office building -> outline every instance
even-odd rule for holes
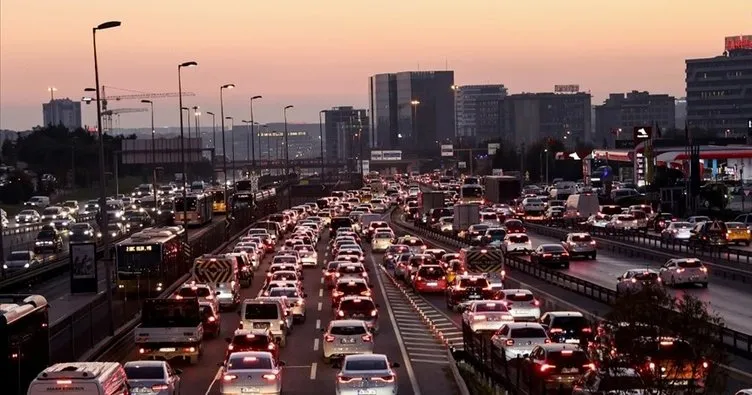
[[[675,123],[674,127],[677,129],[684,129],[687,121],[687,101],[685,97],[676,99],[675,105]]]
[[[503,100],[507,93],[507,88],[498,83],[497,85],[471,85],[459,86],[455,88],[456,122],[456,137],[466,139],[473,142],[480,142],[492,140],[498,140],[501,136],[503,124]]]
[[[54,99],[47,103],[43,103],[43,121],[45,126],[50,125],[59,125],[61,124],[71,131],[82,127],[81,104],[82,103],[65,98],[67,99]]]
[[[504,128],[502,132],[502,139],[506,141],[512,141],[518,146],[522,143],[529,145],[549,137],[563,142],[569,146],[573,146],[578,142],[588,142],[592,141],[591,130],[591,94],[583,92],[559,93],[546,92],[544,93],[523,93],[506,96],[504,100]]]
[[[747,135],[747,121],[752,118],[752,35],[747,36],[726,37],[724,55],[708,58],[686,60],[686,85],[687,119],[690,128],[704,129],[719,136],[728,134],[740,136]]]
[[[369,78],[369,91],[373,133],[370,139],[371,148],[386,150],[402,150],[408,155],[438,154],[438,141],[451,141],[454,137],[454,75],[453,71],[412,71],[375,75]]]
[[[324,142],[325,157],[327,161],[340,161],[347,160],[359,156],[361,151],[361,141],[359,138],[362,132],[362,151],[367,153],[369,148],[369,123],[367,111],[364,109],[356,109],[350,106],[334,107],[325,111]]]
[[[632,139],[632,132],[635,126],[657,126],[664,130],[672,129],[676,123],[675,114],[675,97],[665,94],[651,94],[647,92],[632,91],[628,93],[613,93],[600,105],[595,106],[595,113],[596,134],[594,142],[598,145],[614,146],[614,139]]]

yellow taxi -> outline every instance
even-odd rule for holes
[[[752,243],[752,233],[748,227],[744,223],[738,222],[726,222],[727,230],[727,240],[729,244],[734,243],[739,244],[743,243],[748,246]]]

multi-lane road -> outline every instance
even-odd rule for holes
[[[401,367],[396,369],[400,395],[415,395],[439,393],[449,395],[458,394],[450,372],[446,352],[441,344],[429,334],[429,330],[414,311],[410,310],[398,289],[383,275],[377,265],[382,259],[381,254],[372,254],[366,245],[365,265],[370,269],[375,301],[379,306],[380,320],[380,330],[374,340],[374,352],[385,354],[393,361],[400,363]],[[293,331],[281,353],[280,359],[286,362],[282,377],[282,386],[284,394],[334,393],[337,370],[323,360],[321,328],[325,328],[333,317],[329,291],[324,287],[321,270],[324,262],[331,258],[326,255],[327,238],[326,234],[318,245],[319,267],[305,269],[304,287],[307,310],[305,323],[294,325]],[[182,389],[190,388],[192,394],[218,394],[220,377],[218,363],[222,362],[227,349],[226,337],[230,337],[238,326],[239,319],[236,310],[221,313],[221,334],[218,338],[205,340],[203,356],[198,364],[192,366],[177,360],[172,364],[182,369]],[[252,286],[242,291],[241,299],[252,298],[258,295],[270,258],[266,257],[256,274]],[[125,360],[139,360],[138,352],[134,349]]]

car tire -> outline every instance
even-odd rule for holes
[[[705,282],[701,283],[701,284],[703,288],[707,288],[708,286],[708,282]]]
[[[590,257],[592,260],[596,260],[597,258],[597,253],[592,253]]]

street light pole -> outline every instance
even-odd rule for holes
[[[200,108],[199,106],[195,106],[191,108],[194,110],[193,116],[194,114],[194,124],[195,138],[200,139],[199,120],[201,113],[199,110]],[[191,155],[190,157],[192,146],[193,145],[197,145],[196,149],[200,149],[200,145],[198,144],[191,144],[191,139],[189,138],[188,150],[189,154],[189,161],[191,161]],[[196,140],[199,141],[201,140]]]
[[[154,114],[154,110],[153,101],[149,100],[141,100],[141,103],[149,104],[150,106],[151,119],[152,143],[152,153],[153,175],[153,183],[154,211],[156,214],[156,210],[160,207],[157,201],[157,173],[156,158],[155,137]]]
[[[225,130],[223,104],[223,89],[232,89],[236,86],[233,84],[225,84],[220,87],[220,110],[221,128],[223,155],[223,175],[224,173],[223,185],[225,204],[228,208],[228,199],[229,197],[227,193],[227,160],[225,138]]]
[[[190,107],[182,107],[182,110],[186,112],[187,122],[187,136],[188,136],[185,149],[190,152],[191,127],[190,118]],[[188,170],[187,163],[190,162],[190,157],[189,155],[184,171],[184,184],[190,182],[188,175]]]
[[[255,100],[262,99],[262,96],[258,95],[250,97],[250,120],[251,124],[250,135],[250,147],[252,162],[252,169],[256,169],[255,145],[254,123],[253,102]]]
[[[234,154],[235,154],[235,148],[234,133],[235,135],[234,126],[234,118],[230,116],[227,116],[226,119],[230,121],[231,125],[230,131],[232,132],[231,135],[231,145],[232,167],[232,180],[234,186],[235,184],[236,162]]]
[[[284,124],[284,135],[285,153],[284,158],[285,156],[285,174],[289,177],[290,170],[289,167],[289,148],[288,133],[287,114],[287,110],[293,108],[293,105],[288,105],[283,108]]]
[[[323,125],[322,114],[326,114],[327,110],[322,110],[319,112],[320,142],[321,167],[321,174],[320,176],[322,184],[324,183],[324,165],[325,161],[324,156],[323,130]]]
[[[252,136],[252,132],[250,131],[253,127],[253,122],[248,120],[241,120],[241,122],[245,124],[249,127],[249,131],[246,133],[247,141],[246,140],[247,150],[246,159],[248,170],[248,174],[250,178],[251,173],[253,170],[253,166],[255,166],[255,153],[253,159],[253,165],[251,165],[251,152],[252,146],[251,142]]]
[[[212,147],[213,151],[211,155],[212,156],[211,161],[212,166],[214,166],[214,159],[216,155],[216,128],[215,115],[213,112],[207,111],[207,115],[211,115],[212,119]],[[212,177],[215,182],[216,182],[216,173],[213,171]]]
[[[111,21],[100,24],[92,29],[94,60],[95,82],[97,114],[97,127],[99,142],[99,179],[100,183],[99,188],[100,207],[99,212],[101,219],[100,231],[102,232],[104,248],[105,272],[108,318],[108,334],[114,335],[114,325],[112,285],[112,266],[110,250],[110,235],[107,229],[106,200],[105,175],[105,155],[102,126],[102,111],[100,103],[100,86],[98,70],[98,65],[96,41],[96,31],[101,30],[118,27],[121,25],[121,21]]]
[[[178,82],[180,125],[180,141],[181,161],[182,173],[183,171],[182,181],[183,185],[182,194],[183,202],[182,200],[183,209],[182,224],[184,228],[187,228],[187,187],[186,183],[187,179],[187,167],[185,159],[185,146],[183,113],[182,98],[182,90],[181,69],[184,67],[193,67],[197,66],[197,62],[193,61],[185,62],[178,65]],[[188,244],[188,233],[186,229],[184,232],[184,242]]]

